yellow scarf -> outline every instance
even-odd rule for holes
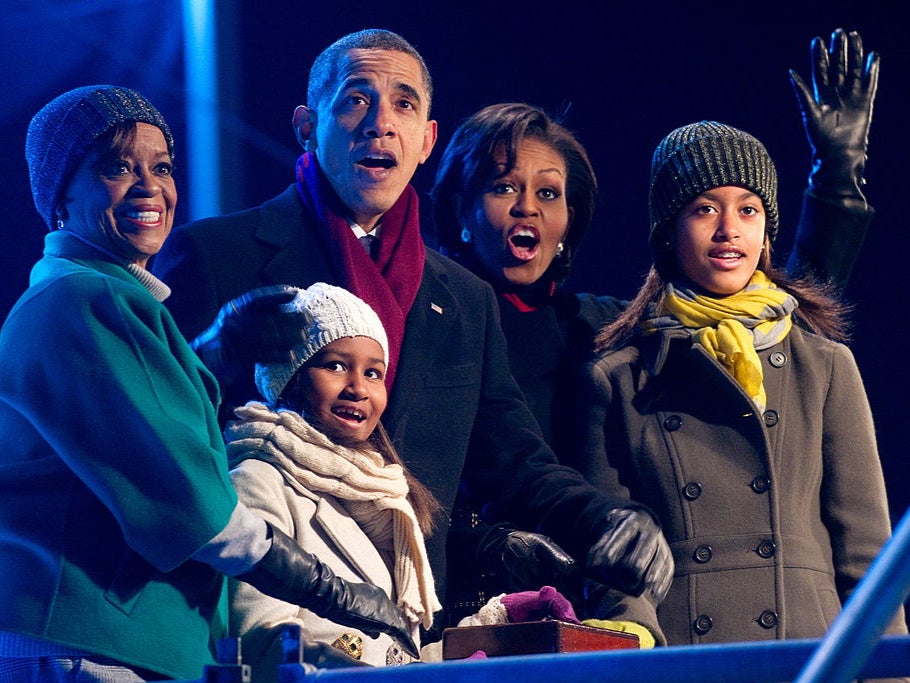
[[[764,411],[766,403],[762,366],[757,351],[777,344],[786,337],[792,326],[791,312],[799,305],[793,297],[777,287],[762,271],[756,270],[746,287],[738,293],[721,298],[705,296],[668,284],[660,316],[641,323],[644,334],[651,334],[663,329],[683,327],[689,329],[694,341],[702,345],[709,354],[721,363],[749,395],[760,411]]]

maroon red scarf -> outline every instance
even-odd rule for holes
[[[375,310],[384,325],[389,340],[389,364],[386,375],[386,386],[391,388],[396,369],[404,334],[405,320],[414,301],[421,281],[425,259],[425,247],[419,230],[419,201],[416,191],[409,184],[395,204],[383,215],[379,251],[374,262],[355,236],[348,222],[341,214],[341,202],[324,177],[312,153],[305,153],[298,159],[296,170],[298,192],[304,204],[326,228],[325,234],[332,254],[339,285],[361,298]]]

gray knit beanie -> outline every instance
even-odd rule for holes
[[[174,147],[172,134],[163,117],[153,105],[139,93],[129,88],[109,85],[93,85],[74,89],[62,94],[44,106],[31,120],[26,136],[25,155],[29,170],[32,193],[37,211],[52,230],[55,225],[55,208],[61,195],[75,170],[96,140],[111,129],[121,124],[146,123],[157,126],[163,132],[172,162],[174,157]]]
[[[650,243],[653,249],[661,249],[660,243],[667,239],[668,221],[672,220],[684,206],[705,191],[722,186],[741,186],[754,192],[761,198],[766,214],[766,232],[770,241],[774,240],[778,231],[777,176],[774,164],[763,144],[750,134],[725,124],[711,121],[703,121],[678,128],[666,136],[656,148],[652,160],[649,194],[650,224]]]
[[[341,338],[363,336],[376,340],[382,348],[386,365],[389,361],[387,336],[379,317],[371,307],[355,295],[342,288],[319,282],[306,289],[299,289],[294,299],[284,306],[285,310],[303,314],[306,326],[302,330],[303,341],[295,348],[294,360],[286,362],[257,364],[255,368],[255,383],[263,398],[268,402],[274,404],[299,368],[324,347],[330,343]]]

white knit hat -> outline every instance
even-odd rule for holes
[[[342,288],[320,282],[305,289],[298,289],[294,299],[282,307],[289,312],[302,313],[306,325],[301,329],[303,340],[295,348],[294,359],[287,362],[257,364],[255,370],[255,381],[260,394],[268,403],[275,403],[298,369],[326,345],[341,338],[363,336],[376,340],[382,348],[386,365],[389,361],[387,336],[379,317],[371,307],[355,295]]]

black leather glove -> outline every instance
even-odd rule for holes
[[[409,626],[401,611],[378,586],[367,583],[353,583],[336,576],[331,569],[285,534],[269,524],[272,541],[271,548],[252,570],[235,578],[245,582],[267,595],[305,608],[328,620],[357,629],[374,638],[382,632],[392,636],[408,654],[415,658],[420,657]]]
[[[842,28],[831,33],[830,44],[827,51],[821,37],[815,37],[811,43],[812,71],[812,91],[808,88],[800,76],[790,69],[790,77],[800,108],[805,129],[812,151],[812,168],[809,178],[809,184],[812,191],[822,198],[866,203],[862,190],[864,169],[874,101],[877,89],[880,61],[878,53],[871,52],[864,57],[862,39],[856,31],[846,34]]]
[[[646,593],[658,603],[666,596],[673,579],[674,563],[671,550],[658,525],[648,513],[634,509],[616,508],[607,514],[607,529],[589,551],[587,559],[587,568],[593,579],[631,595],[638,596]]]
[[[565,580],[576,574],[578,568],[574,559],[548,537],[540,534],[515,529],[507,525],[495,525],[484,537],[479,552],[481,562],[493,576],[506,580],[506,590],[512,592],[538,589],[545,585],[557,587]]]
[[[222,306],[214,322],[190,343],[192,347],[206,366],[222,384],[229,383],[241,372],[250,369],[257,362],[281,362],[292,357],[294,347],[302,338],[301,329],[304,325],[302,314],[285,311],[280,304],[291,302],[298,289],[285,285],[274,285],[257,288],[235,298]]]

